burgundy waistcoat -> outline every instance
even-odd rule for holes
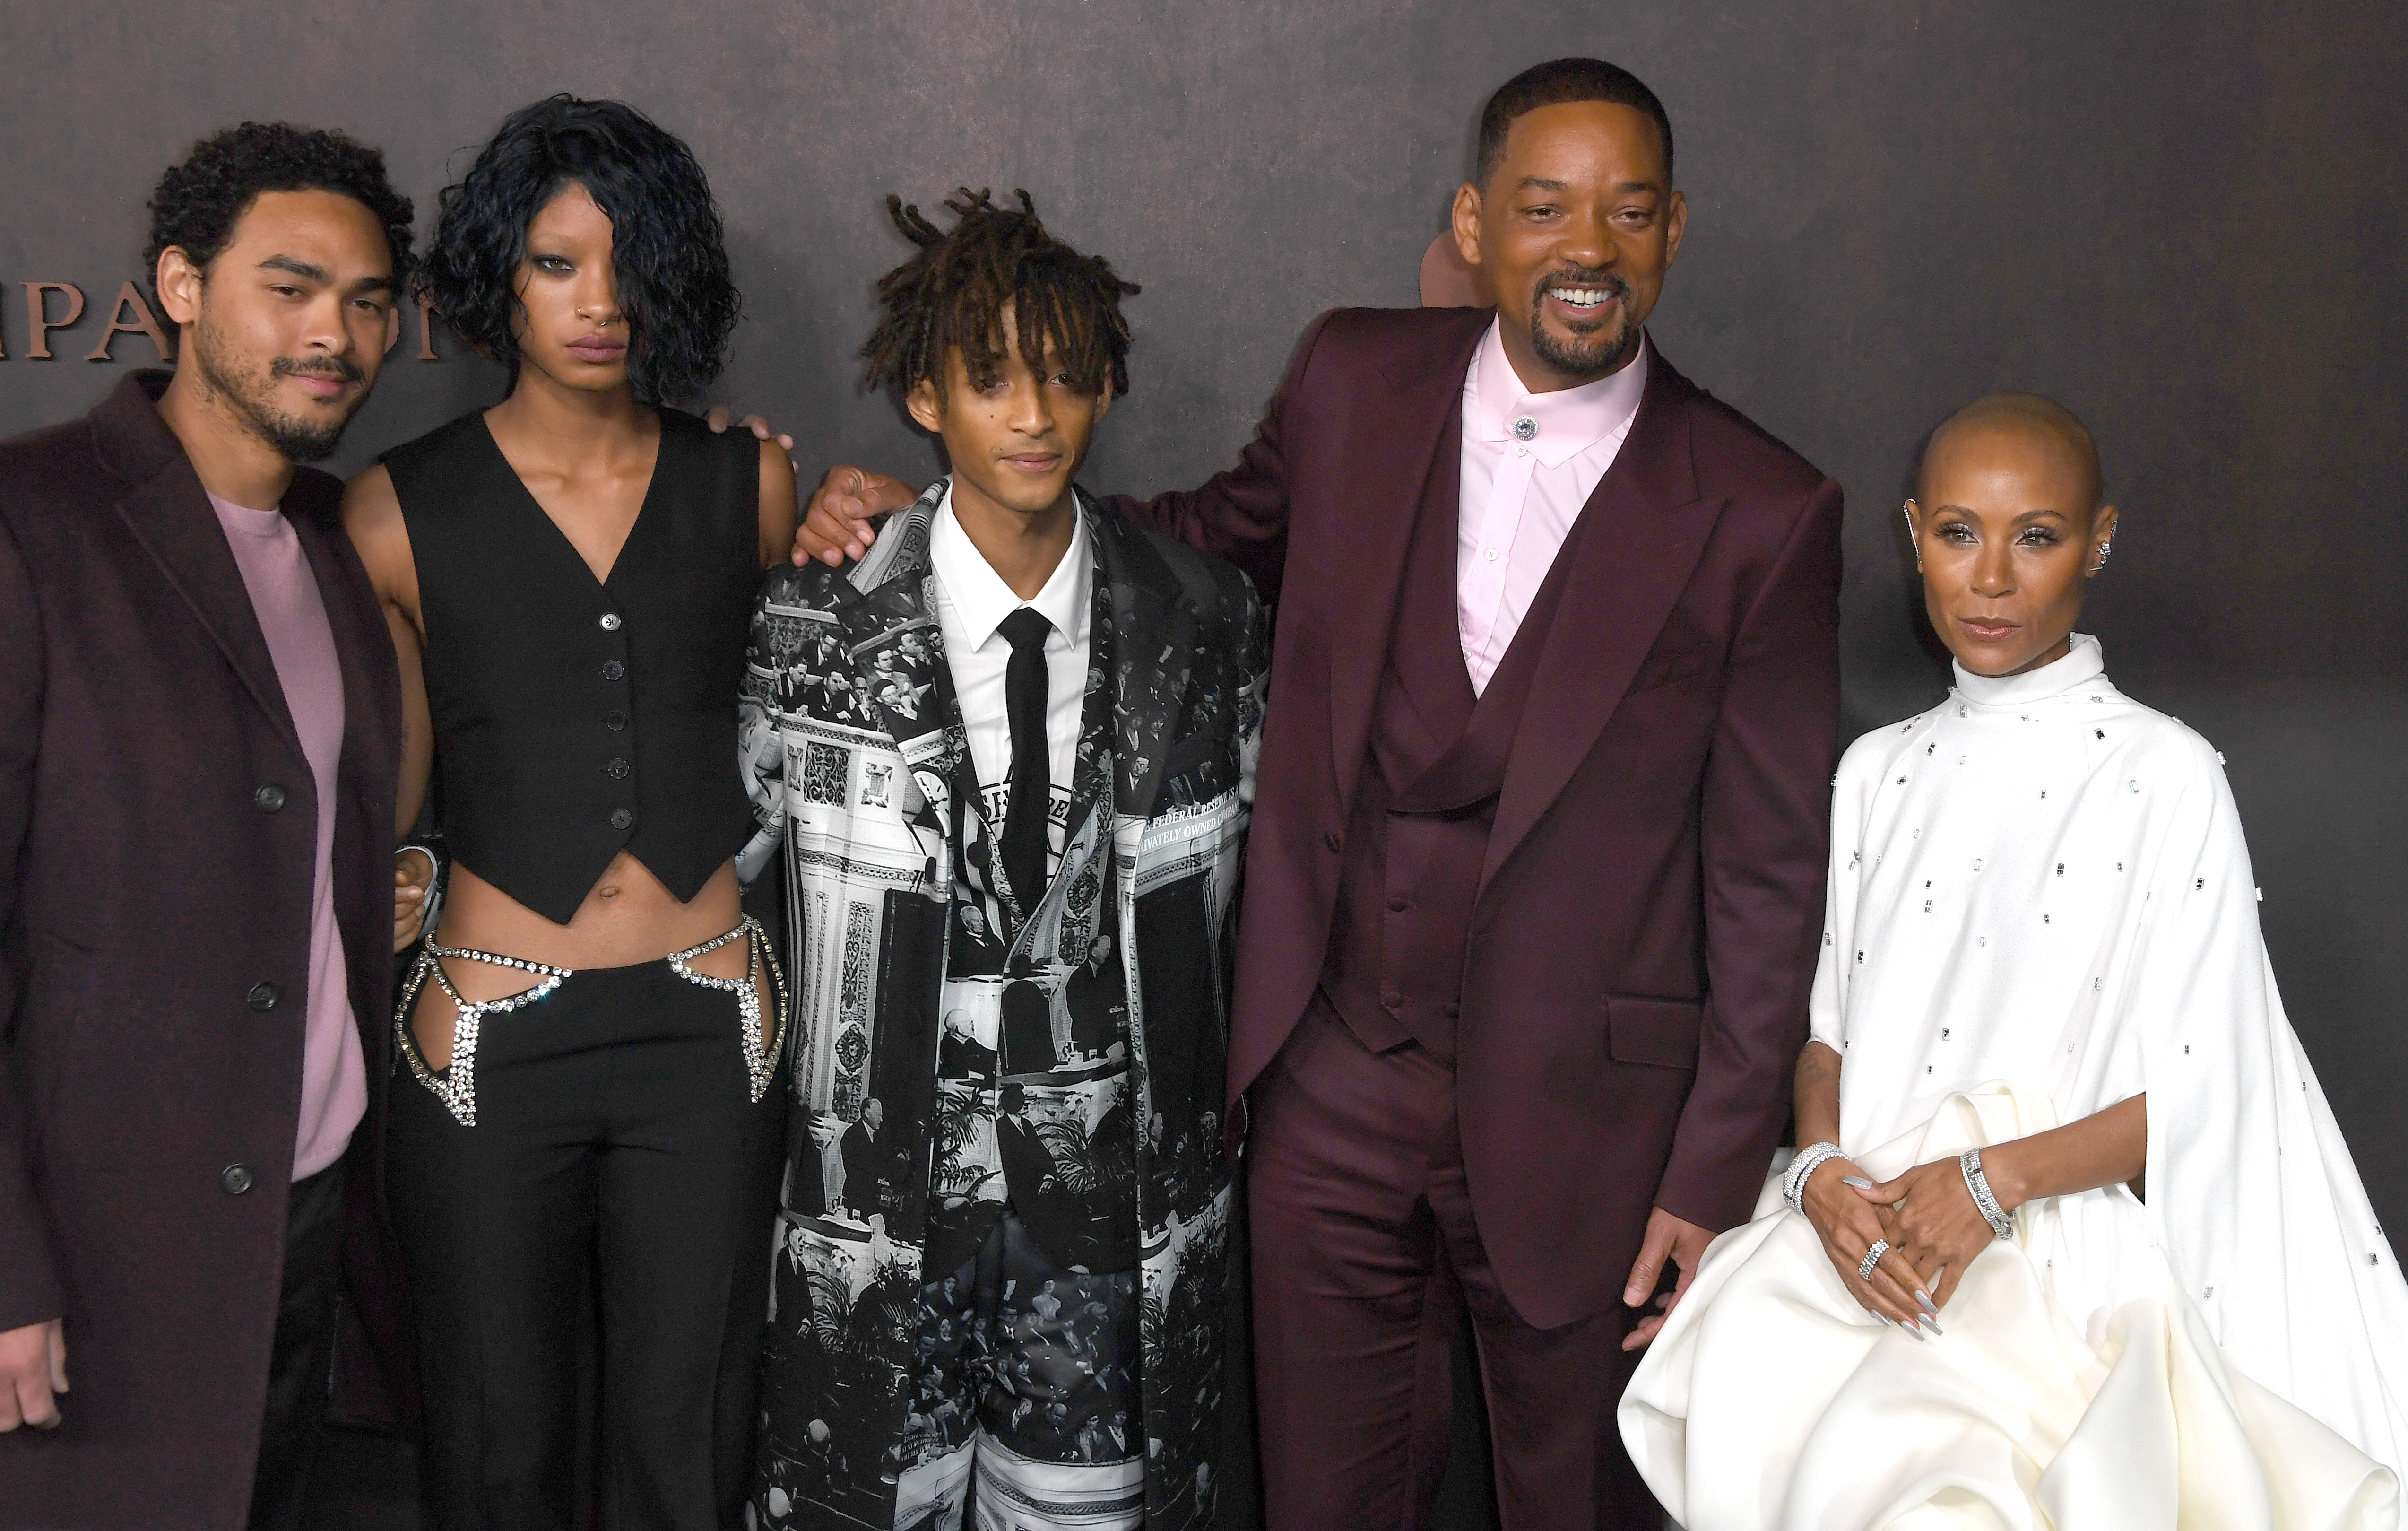
[[[1454,1061],[1468,932],[1506,764],[1583,527],[1576,520],[1490,683],[1475,696],[1459,643],[1456,614],[1460,406],[1450,414],[1414,522],[1387,657],[1374,703],[1365,761],[1349,821],[1322,990],[1360,1040],[1379,1051],[1414,1040],[1442,1061]]]

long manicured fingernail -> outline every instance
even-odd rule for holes
[[[1911,1322],[1900,1325],[1903,1331],[1913,1336],[1919,1343],[1926,1343],[1925,1337],[1918,1327]]]
[[[1917,1302],[1928,1315],[1936,1316],[1938,1309],[1926,1291],[1918,1289],[1914,1293]]]
[[[1936,1319],[1927,1317],[1923,1322],[1924,1327],[1928,1328],[1936,1336],[1944,1336],[1944,1331]]]
[[[1868,1179],[1858,1176],[1845,1176],[1842,1178],[1843,1184],[1862,1190],[1871,1190],[1874,1183]]]
[[[1873,1315],[1884,1326],[1895,1327],[1894,1322],[1889,1319],[1884,1314],[1875,1311]]]

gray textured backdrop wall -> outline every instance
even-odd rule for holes
[[[2265,889],[2265,924],[2290,1007],[2384,1212],[2408,1227],[2408,1124],[2393,1103],[2408,1062],[2408,795],[2401,484],[2408,479],[2408,306],[2400,302],[2408,21],[2397,5],[1792,0],[1648,7],[1587,0],[1015,0],[496,1],[303,7],[215,0],[103,7],[0,1],[0,432],[77,412],[150,347],[122,334],[113,365],[86,362],[113,294],[137,268],[149,184],[199,134],[245,116],[338,125],[381,146],[422,211],[508,108],[556,89],[630,99],[693,143],[719,189],[749,313],[716,396],[764,411],[795,431],[806,476],[842,459],[924,474],[930,449],[853,380],[873,277],[903,254],[878,205],[889,189],[926,204],[958,184],[1027,187],[1056,228],[1137,279],[1135,393],[1113,416],[1087,482],[1139,492],[1194,483],[1234,457],[1302,324],[1329,304],[1410,304],[1485,91],[1526,64],[1568,51],[1607,55],[1649,79],[1670,106],[1693,219],[1653,331],[1669,357],[1842,480],[1848,493],[1847,723],[1853,732],[1926,706],[1943,678],[1914,605],[1895,507],[1922,432],[1963,398],[2000,386],[2056,394],[2097,428],[2125,526],[2090,617],[2125,687],[2197,726],[2227,754]],[[415,316],[338,467],[497,397],[501,376],[438,333],[439,363],[417,362]],[[34,361],[22,286],[75,282],[92,305]]]

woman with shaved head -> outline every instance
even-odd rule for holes
[[[2247,852],[2218,754],[2191,729],[2115,690],[2096,640],[2073,630],[2086,585],[2106,566],[2117,525],[2089,432],[2061,405],[2029,395],[1997,395],[1960,410],[1932,435],[1906,515],[1932,625],[1955,657],[1955,687],[1938,708],[1859,739],[1836,776],[1827,929],[1795,1097],[1800,1152],[1767,1182],[1756,1220],[1720,1238],[1621,1403],[1622,1433],[1654,1490],[1688,1531],[1906,1527],[2397,1527],[2408,1439],[2408,1292],[2277,993],[2262,943]]]

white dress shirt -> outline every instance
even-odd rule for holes
[[[1492,322],[1467,372],[1464,385],[1458,505],[1458,638],[1475,694],[1482,691],[1508,650],[1532,601],[1587,499],[1612,463],[1635,418],[1645,386],[1649,356],[1644,340],[1633,361],[1610,376],[1570,389],[1534,394],[1526,391],[1504,349],[1498,325]]]
[[[998,630],[1001,622],[1023,606],[1033,607],[1054,626],[1044,644],[1049,678],[1046,723],[1052,803],[1048,816],[1048,868],[1057,865],[1067,841],[1067,822],[1089,668],[1093,559],[1082,515],[1075,516],[1072,542],[1036,598],[1024,601],[985,560],[954,516],[950,484],[930,530],[930,560],[936,575],[936,613],[987,819],[999,832],[1008,813],[1012,747],[1007,704],[1006,676],[1012,645]]]

